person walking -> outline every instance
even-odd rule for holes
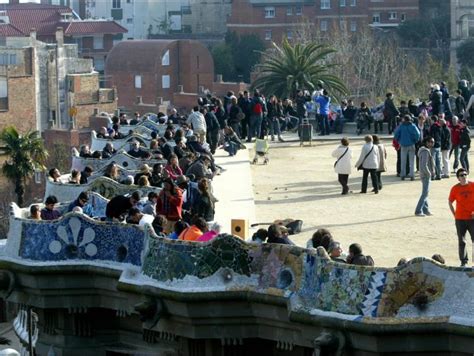
[[[351,172],[351,167],[352,151],[349,147],[349,140],[345,137],[341,139],[341,143],[332,153],[332,157],[338,158],[334,164],[334,169],[338,176],[338,180],[342,187],[342,195],[346,195],[350,192],[348,185],[348,178]]]
[[[384,146],[380,141],[379,137],[377,135],[373,135],[373,143],[376,147],[378,149],[379,157],[379,166],[376,172],[379,190],[381,190],[383,186],[382,185],[381,174],[382,172],[386,172],[387,168],[386,164],[387,154],[386,150]]]
[[[451,132],[448,127],[445,119],[441,119],[439,120],[441,127],[441,151],[442,163],[441,178],[449,178],[450,174],[450,167],[449,154],[451,147]]]
[[[406,168],[407,157],[409,162],[409,175],[411,180],[414,181],[414,172],[415,150],[415,145],[418,141],[420,137],[420,132],[418,128],[413,124],[410,115],[405,115],[403,119],[403,123],[395,130],[395,138],[401,147],[401,180],[405,180],[407,176]]]
[[[394,95],[390,92],[386,94],[386,99],[384,103],[384,110],[383,112],[386,119],[388,123],[388,129],[390,136],[394,130],[397,124],[395,118],[400,114],[393,101]]]
[[[474,241],[474,183],[468,180],[468,173],[466,169],[460,167],[456,173],[459,183],[452,187],[448,199],[450,209],[455,219],[455,222],[458,239],[458,252],[462,267],[466,265],[469,259],[466,247],[466,240],[465,238],[466,232],[469,232],[472,241]],[[457,205],[454,207],[453,202]]]
[[[363,174],[361,190],[360,194],[365,194],[367,191],[367,184],[368,176],[370,173],[374,193],[378,195],[379,189],[376,172],[379,166],[379,152],[376,148],[373,143],[373,139],[371,135],[367,135],[364,139],[366,143],[363,145],[361,153],[359,158],[355,166],[358,170],[363,169]]]
[[[461,149],[460,160],[461,165],[468,173],[470,169],[469,166],[469,159],[468,159],[470,147],[471,140],[470,135],[470,130],[468,126],[467,121],[463,119],[461,122],[460,145]]]
[[[419,169],[420,179],[422,183],[422,192],[421,194],[415,210],[415,215],[421,217],[427,216],[431,216],[432,214],[429,209],[428,198],[429,191],[430,187],[431,178],[434,174],[434,162],[433,158],[431,154],[431,149],[434,144],[434,138],[427,136],[422,140],[422,145],[418,151],[419,163]]]

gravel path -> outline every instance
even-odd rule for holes
[[[449,210],[447,200],[451,186],[458,182],[453,173],[450,178],[432,182],[429,200],[433,217],[415,217],[414,212],[421,190],[421,183],[417,177],[415,181],[401,181],[396,175],[396,152],[391,146],[391,140],[384,140],[388,155],[387,163],[388,172],[383,173],[383,188],[378,195],[370,193],[371,187],[370,180],[367,194],[359,194],[362,174],[354,169],[349,178],[352,194],[343,197],[333,166],[335,159],[331,157],[332,150],[338,146],[338,141],[314,141],[312,146],[300,147],[298,143],[271,144],[269,164],[252,166],[253,185],[254,189],[257,222],[268,222],[284,218],[302,219],[304,223],[302,233],[292,236],[292,241],[301,246],[305,246],[306,242],[317,228],[326,227],[331,231],[335,239],[341,242],[345,251],[351,243],[357,242],[361,244],[365,253],[373,257],[377,266],[394,266],[402,256],[408,259],[419,256],[431,257],[435,253],[441,254],[449,265],[459,265],[457,254],[457,240],[453,217]],[[362,138],[350,141],[353,152],[353,166],[359,155],[363,142]],[[472,248],[469,241],[468,248]]]

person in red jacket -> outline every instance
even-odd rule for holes
[[[156,210],[157,214],[164,215],[168,221],[164,228],[164,231],[167,235],[173,231],[175,222],[182,218],[183,193],[181,189],[175,186],[174,181],[170,178],[166,178],[163,182],[163,188],[159,194],[156,206]]]
[[[454,151],[454,157],[453,172],[456,172],[458,168],[459,164],[460,151],[461,135],[461,125],[459,125],[459,120],[457,116],[453,116],[452,118],[450,127],[451,131],[451,145],[452,145],[451,149],[449,153],[449,157],[452,157],[451,156]]]

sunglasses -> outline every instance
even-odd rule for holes
[[[459,177],[467,177],[467,174],[463,173],[464,174],[459,174],[458,178]]]

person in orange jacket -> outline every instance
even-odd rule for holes
[[[204,233],[208,231],[208,227],[207,223],[204,218],[198,217],[197,216],[193,218],[193,222],[191,226],[190,226],[184,230],[182,232],[179,237],[180,240],[193,241],[197,241],[199,237],[201,237]]]

